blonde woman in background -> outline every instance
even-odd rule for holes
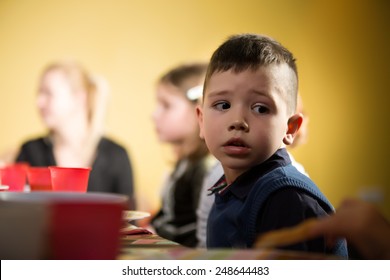
[[[47,166],[54,165],[66,167],[92,167],[87,191],[93,191],[123,194],[130,197],[129,208],[135,209],[133,177],[132,168],[128,154],[124,147],[104,136],[104,120],[109,90],[108,85],[104,79],[91,76],[79,63],[72,61],[59,61],[48,65],[44,70],[40,78],[37,99],[37,107],[41,117],[48,130],[47,135],[24,142],[16,158],[16,162],[27,162],[32,166]]]

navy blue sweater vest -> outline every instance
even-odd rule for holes
[[[216,194],[216,198],[208,220],[208,239],[207,247],[249,248],[253,246],[259,230],[257,223],[262,207],[270,195],[274,192],[283,188],[295,188],[303,191],[318,201],[319,205],[328,213],[334,212],[334,208],[310,178],[309,178],[298,171],[290,164],[286,166],[274,169],[257,180],[244,200],[240,200],[228,191],[223,195]],[[340,240],[332,252],[334,254],[344,258],[348,257],[345,240]]]

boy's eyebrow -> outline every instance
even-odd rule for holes
[[[229,93],[229,91],[225,90],[221,90],[219,91],[212,91],[207,93],[206,95],[209,97],[214,97],[221,96],[225,95]]]
[[[216,91],[212,91],[206,94],[209,97],[214,98],[212,97],[225,96],[231,94],[235,93],[234,92],[227,90],[218,90]],[[267,93],[262,91],[256,90],[252,90],[251,92],[258,96],[269,97],[271,96]]]
[[[252,90],[252,94],[253,93],[257,95],[269,97],[269,94],[265,93],[266,92],[256,90]]]

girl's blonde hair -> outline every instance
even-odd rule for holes
[[[206,74],[208,63],[190,63],[180,65],[170,70],[161,76],[158,82],[164,84],[170,84],[176,87],[182,93],[185,98],[195,106],[197,104],[198,100],[190,97],[188,93],[190,90],[203,84],[204,78]],[[198,133],[196,136],[198,137],[195,149],[189,153],[185,151],[187,147],[183,147],[183,154],[191,160],[195,160],[205,156],[209,153],[206,145],[203,139],[200,138]]]
[[[162,83],[166,83],[171,84],[180,90],[186,98],[190,101],[197,101],[197,99],[192,97],[187,94],[192,89],[199,86],[203,86],[203,82],[206,74],[208,63],[191,63],[189,64],[183,64],[176,67],[172,69],[160,77],[159,82]]]

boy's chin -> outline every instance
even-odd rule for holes
[[[228,160],[224,161],[221,161],[222,166],[227,169],[238,172],[242,172],[242,173],[246,171],[259,164],[261,163],[252,163],[235,160],[236,161]]]

